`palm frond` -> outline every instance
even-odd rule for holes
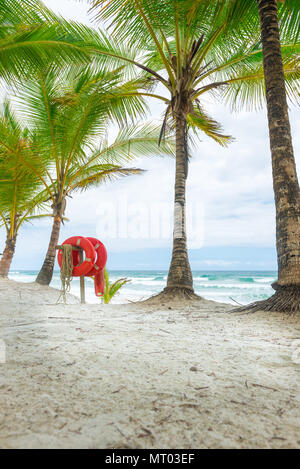
[[[57,70],[67,64],[87,61],[89,57],[87,44],[93,35],[89,28],[74,22],[68,22],[53,13],[39,0],[2,0],[0,18],[0,76],[7,81],[15,80],[16,77],[21,78],[32,75],[36,71],[52,64]]]
[[[162,144],[158,147],[160,127],[149,123],[143,125],[127,126],[120,130],[113,143],[109,144],[106,140],[103,140],[102,145],[91,153],[85,159],[84,163],[78,168],[75,159],[69,170],[66,179],[66,183],[67,191],[71,190],[75,183],[83,178],[90,177],[93,172],[96,164],[99,171],[108,169],[111,165],[123,165],[139,157],[152,156],[174,156],[175,152],[175,145],[173,139],[169,137],[165,138]]]
[[[92,175],[85,177],[81,177],[77,182],[75,181],[68,191],[72,192],[79,191],[83,191],[102,184],[107,181],[112,181],[120,178],[125,176],[136,175],[140,175],[143,171],[142,169],[134,168],[125,168],[117,166],[112,166],[106,169],[101,165],[96,165],[90,168]]]
[[[229,86],[220,91],[220,97],[230,104],[232,109],[237,111],[243,108],[250,110],[254,110],[261,109],[265,102],[265,92],[264,71],[262,65],[250,67],[239,64],[239,73],[235,76],[229,75],[227,82]],[[300,76],[299,61],[297,56],[290,56],[288,55],[283,57],[283,63],[285,76],[286,90],[288,99],[293,103],[300,103]]]
[[[223,134],[221,125],[216,121],[207,115],[202,108],[198,102],[194,107],[194,110],[188,114],[187,122],[189,127],[195,131],[199,130],[203,132],[222,146],[226,146],[234,140],[231,136]]]
[[[45,208],[45,202],[49,196],[41,182],[40,178],[26,165],[19,162],[30,157],[32,144],[31,136],[27,129],[22,127],[7,101],[5,101],[0,116],[0,210],[8,228],[9,225],[11,236],[17,232],[26,217],[33,215],[35,211]]]

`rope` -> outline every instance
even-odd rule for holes
[[[68,292],[70,292],[72,278],[73,268],[73,258],[72,254],[73,246],[71,245],[65,244],[67,245],[63,245],[63,253],[61,269],[60,277],[61,279],[61,294],[58,301],[62,298],[64,303],[65,305],[66,303],[66,296]]]

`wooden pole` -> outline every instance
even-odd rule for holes
[[[81,276],[80,279],[80,292],[81,304],[86,304],[85,295],[85,280],[84,276]],[[83,256],[83,252],[82,248],[79,252],[79,256],[80,264],[82,264],[84,259]]]

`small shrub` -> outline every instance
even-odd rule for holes
[[[130,280],[126,278],[121,278],[117,280],[113,283],[110,283],[109,279],[109,275],[107,269],[105,269],[105,282],[104,295],[102,296],[102,300],[105,304],[109,304],[112,299],[119,291],[123,286],[131,281],[132,280]]]

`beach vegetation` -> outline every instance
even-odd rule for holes
[[[109,277],[109,273],[107,269],[105,269],[104,272],[105,283],[104,292],[103,296],[101,298],[104,304],[109,304],[114,297],[119,292],[122,287],[130,282],[130,279],[125,278],[121,278],[111,283]]]

